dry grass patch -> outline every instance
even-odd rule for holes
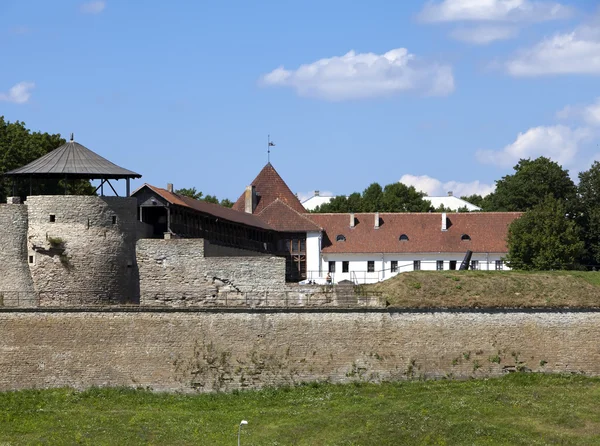
[[[519,308],[555,308],[600,307],[600,272],[575,272],[553,271],[548,272],[486,271],[420,271],[400,274],[383,282],[367,286],[367,290],[381,292],[385,295],[391,307],[414,308],[500,308],[504,307]]]

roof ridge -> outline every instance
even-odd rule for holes
[[[264,208],[262,210],[259,214],[256,215],[260,216],[261,215],[269,208],[274,204],[278,202],[282,203],[284,205],[290,209],[292,211],[310,223],[318,227],[322,230],[322,227],[312,220],[296,210],[287,203],[279,198],[278,196],[277,198]]]

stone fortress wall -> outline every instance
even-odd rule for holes
[[[85,196],[30,196],[24,204],[0,204],[0,258],[2,262],[0,278],[0,290],[5,306],[56,305],[126,303],[139,301],[139,282],[135,254],[135,244],[141,228],[137,218],[136,200],[131,198]]]
[[[286,284],[285,279],[285,259],[256,252],[212,244],[204,239],[156,239],[146,238],[152,231],[137,219],[137,202],[135,198],[84,196],[30,196],[24,204],[0,205],[1,236],[0,259],[4,261],[0,278],[0,306],[45,306],[49,307],[130,304],[173,306],[359,306],[383,306],[382,299],[357,298],[351,289]]]
[[[175,391],[202,391],[229,390],[316,381],[340,382],[452,377],[489,377],[515,371],[567,372],[600,375],[600,311],[429,311],[399,312],[376,308],[357,309],[351,295],[345,303],[322,287],[302,287],[285,284],[285,259],[210,245],[202,239],[143,239],[144,229],[136,220],[136,201],[130,198],[57,196],[29,198],[25,204],[0,205],[0,361],[0,390],[65,386],[120,385]],[[245,299],[245,305],[232,308],[199,308],[225,296]],[[101,309],[96,304],[116,303],[135,303],[139,296],[141,305]],[[310,303],[312,298],[328,306],[324,309]]]
[[[160,391],[204,392],[286,385],[312,381],[348,382],[435,378],[495,377],[510,372],[582,373],[593,376],[600,376],[600,312],[472,311],[457,312],[445,311],[396,312],[392,311],[240,310],[219,311],[157,310],[114,311],[46,310],[39,308],[30,310],[1,310],[0,316],[0,391],[26,388],[110,386],[148,387]]]
[[[138,276],[135,258],[135,251],[137,219],[137,204],[134,198],[86,196],[68,196],[30,196],[25,203],[29,215],[28,246],[30,260],[29,265],[35,288],[39,295],[40,305],[50,305],[136,302],[138,298]]]
[[[26,207],[22,205],[0,204],[0,306],[31,306],[36,304],[34,297],[34,284],[28,267],[27,246],[28,216]]]

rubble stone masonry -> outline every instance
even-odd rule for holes
[[[0,306],[29,306],[36,305],[33,282],[29,272],[27,250],[27,238],[28,220],[27,209],[24,205],[16,204],[0,204]]]
[[[34,260],[29,264],[36,291],[40,298],[40,305],[63,305],[137,302],[139,298],[137,268],[135,258],[135,245],[138,226],[135,198],[84,196],[67,196],[29,196],[26,202],[29,218],[28,238],[29,254]]]
[[[76,311],[4,310],[0,314],[0,390],[70,386],[77,388],[93,386],[138,386],[167,391],[200,392],[292,384],[309,381],[351,382],[453,377],[458,378],[499,376],[504,373],[532,371],[600,375],[600,312],[470,311],[466,312],[310,311],[148,311]]]

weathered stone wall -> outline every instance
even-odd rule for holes
[[[0,313],[0,390],[69,386],[80,388],[92,386],[148,386],[156,390],[185,391],[230,390],[322,380],[336,382],[394,380],[423,377],[429,378],[452,377],[461,378],[498,376],[509,371],[529,371],[580,373],[600,376],[600,312],[417,312],[413,313],[363,312],[93,312],[5,312]]]
[[[135,198],[85,196],[30,196],[26,202],[29,218],[28,242],[30,251],[34,252],[34,262],[29,264],[34,284],[42,305],[62,305],[119,302],[136,302],[139,296],[137,269],[135,259],[135,244],[138,227],[136,202]]]
[[[168,302],[174,305],[194,305],[217,298],[219,294],[224,293],[235,295],[239,298],[246,293],[256,294],[271,291],[282,292],[285,287],[285,259],[271,256],[204,257],[204,239],[144,239],[137,242],[136,252],[140,281],[140,302],[145,305],[152,305]]]
[[[33,283],[28,267],[27,238],[27,230],[28,222],[27,209],[24,205],[16,204],[0,204],[0,306],[28,306],[36,304]]]
[[[254,256],[268,256],[268,254],[250,250],[225,246],[223,246],[209,242],[208,240],[204,240],[204,253],[205,257],[216,257],[233,256],[237,257]]]

